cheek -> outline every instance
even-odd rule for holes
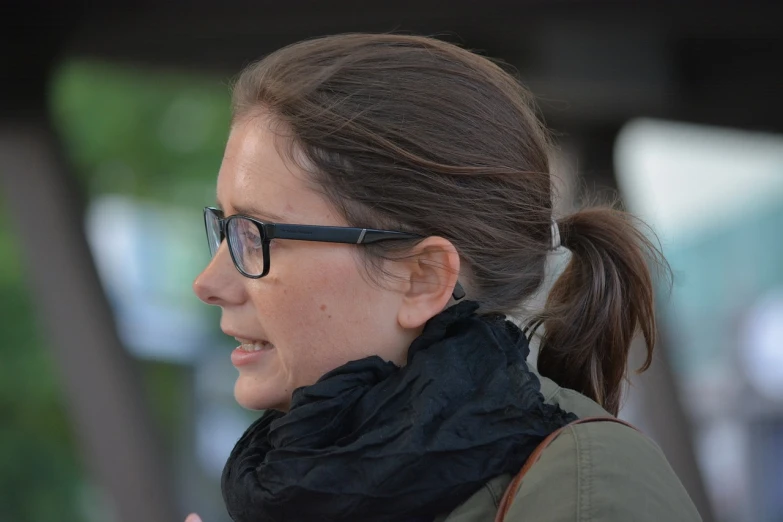
[[[368,307],[382,298],[383,292],[365,276],[358,260],[353,256],[349,247],[338,247],[330,251],[316,253],[299,262],[289,264],[279,278],[286,300],[294,307],[300,309],[303,320],[307,316],[306,324],[331,324],[331,328],[340,331],[365,317]]]
[[[319,339],[333,351],[338,354],[344,350],[354,351],[350,346],[356,343],[356,335],[369,322],[374,320],[373,308],[383,299],[383,293],[364,276],[355,258],[346,251],[336,255],[323,256],[318,264],[313,257],[293,281],[286,286],[292,307],[300,311],[300,327]]]
[[[378,325],[381,314],[377,307],[383,299],[383,292],[364,277],[357,261],[348,248],[301,250],[300,257],[294,261],[281,254],[279,267],[273,266],[269,276],[259,281],[259,319],[275,344],[290,381],[294,387],[312,383],[325,373],[349,361],[361,358],[376,352],[367,335],[372,330],[379,331]]]

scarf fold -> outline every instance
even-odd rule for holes
[[[348,363],[328,373],[313,385],[295,390],[289,412],[266,411],[240,438],[227,461],[222,478],[222,492],[230,516],[235,522],[298,521],[396,521],[421,517],[431,518],[453,510],[495,476],[517,472],[538,444],[553,431],[577,417],[543,401],[538,380],[527,366],[528,342],[518,327],[500,315],[478,316],[476,302],[466,301],[451,307],[429,321],[421,334],[410,347],[406,366],[400,368],[375,356]]]

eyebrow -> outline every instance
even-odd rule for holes
[[[235,212],[235,213],[252,217],[259,219],[263,221],[283,222],[287,221],[284,218],[271,212],[265,211],[252,206],[239,204],[240,205],[230,205]],[[218,201],[216,201],[217,207],[222,210],[224,209],[223,205]]]

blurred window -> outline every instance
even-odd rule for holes
[[[779,459],[759,459],[756,455],[779,455],[783,454],[783,264],[783,136],[652,120],[635,120],[624,127],[616,143],[615,158],[618,182],[629,209],[643,217],[657,233],[674,272],[673,294],[659,293],[664,332],[685,404],[698,434],[697,449],[715,505],[727,521],[783,520],[783,466]]]

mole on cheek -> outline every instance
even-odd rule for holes
[[[327,305],[323,304],[320,306],[320,310],[322,311],[326,311],[327,307]]]

